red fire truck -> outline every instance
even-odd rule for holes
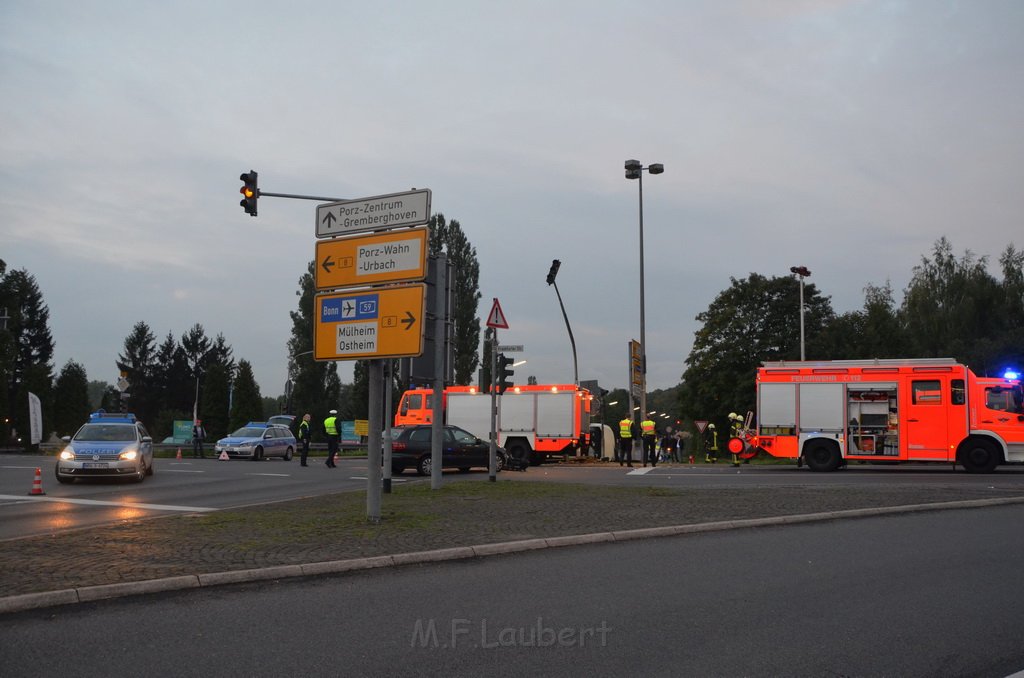
[[[972,473],[992,472],[999,464],[1024,462],[1024,398],[1018,374],[1009,372],[1002,378],[979,378],[966,366],[951,359],[882,359],[810,362],[766,362],[757,372],[757,428],[744,434],[745,440],[731,439],[730,450],[741,453],[745,445],[764,450],[775,457],[795,459],[816,471],[832,471],[850,460],[936,462],[959,464]]]
[[[497,443],[505,448],[510,456],[537,464],[549,457],[573,454],[588,449],[591,395],[588,390],[571,384],[517,386],[497,396]],[[490,394],[479,392],[475,387],[454,386],[445,389],[443,405],[445,423],[458,426],[485,440],[490,436]],[[432,389],[412,389],[403,393],[394,422],[395,426],[430,423],[432,418]]]

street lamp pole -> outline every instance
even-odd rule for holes
[[[547,284],[554,286],[569,336],[573,355],[574,373],[574,385],[579,386],[577,355],[576,346],[567,315],[556,282],[556,278],[560,265],[560,260],[554,259],[546,279]]]
[[[645,169],[651,174],[659,174],[664,172],[663,164],[657,163],[645,167],[638,160],[632,159],[624,162],[625,177],[630,180],[634,179],[638,180],[639,192],[639,245],[640,267],[640,348],[641,368],[640,411],[645,417],[646,407],[646,374],[647,368],[646,359],[645,322],[645,287],[643,209],[642,173]]]
[[[812,273],[804,266],[798,267],[791,267],[790,271],[798,276],[800,284],[799,289],[800,319],[800,360],[805,362],[805,336],[804,313],[805,309],[804,300],[804,281],[805,277],[809,277]]]

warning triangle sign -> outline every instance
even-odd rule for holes
[[[709,422],[706,420],[695,420],[694,423],[700,433],[704,432]]]
[[[508,329],[509,327],[499,303],[498,299],[494,297],[492,307],[485,326],[493,328]]]

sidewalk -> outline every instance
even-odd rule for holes
[[[0,542],[0,611],[24,608],[4,597],[176,578],[181,580],[151,590],[187,587],[261,578],[248,571],[264,568],[284,568],[266,573],[272,577],[305,575],[317,571],[356,569],[337,562],[371,558],[362,567],[440,559],[422,557],[424,552],[461,547],[478,547],[446,552],[444,557],[470,557],[514,548],[480,548],[484,545],[523,541],[530,549],[564,544],[555,538],[577,535],[604,535],[589,541],[606,541],[655,535],[649,532],[629,533],[637,529],[673,527],[668,533],[703,531],[679,526],[705,525],[704,530],[797,522],[792,516],[808,515],[813,521],[844,517],[833,512],[870,509],[858,515],[869,515],[884,507],[915,507],[895,510],[921,510],[920,505],[973,501],[980,505],[1024,501],[1021,490],[916,485],[852,487],[665,490],[647,487],[618,487],[516,482],[512,479],[493,483],[448,481],[443,489],[431,492],[427,483],[409,483],[384,496],[381,524],[366,522],[364,492],[351,492],[199,515],[175,516],[127,522],[113,526]],[[94,599],[119,594],[116,586],[103,595],[94,590]],[[78,594],[43,604],[83,600]],[[318,563],[334,563],[317,568],[299,567]],[[403,558],[398,554],[421,554]]]

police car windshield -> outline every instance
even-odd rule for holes
[[[267,428],[259,427],[243,427],[230,434],[234,437],[262,437]]]
[[[75,436],[75,441],[127,442],[136,440],[136,433],[134,425],[128,424],[85,424]]]

